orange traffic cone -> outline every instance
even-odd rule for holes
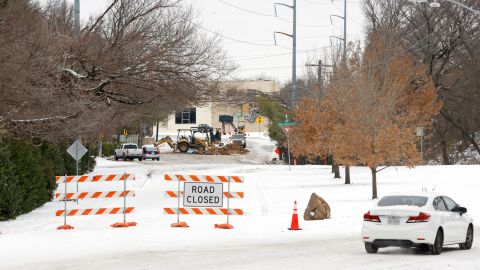
[[[297,211],[297,203],[295,200],[294,205],[294,207],[293,212],[291,226],[291,227],[287,229],[291,230],[301,230],[303,229],[299,228],[298,214]]]

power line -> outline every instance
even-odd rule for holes
[[[409,47],[404,49],[399,52],[394,54],[388,58],[384,61],[364,68],[361,68],[360,71],[363,71],[370,68],[379,66],[384,65],[386,65],[389,61],[398,56],[401,56],[406,54],[410,52],[409,51],[414,49],[419,50],[417,49],[422,49],[431,45],[432,44],[426,44],[417,48],[415,48],[416,46],[431,36],[437,33],[433,32],[432,32],[416,42]],[[336,80],[349,78],[350,77],[354,75],[352,74],[348,74],[350,75],[342,76],[337,78],[333,78]],[[453,32],[456,31],[462,27],[463,26],[458,26],[451,31],[449,32]],[[390,48],[388,49],[392,49],[394,48]]]
[[[243,58],[235,59],[232,61],[243,61],[257,59],[267,58],[279,56],[289,55],[292,53],[277,53],[279,54],[274,54],[260,55],[254,56],[248,57],[250,56],[246,56]],[[297,53],[310,52],[325,49],[331,48],[331,46],[323,46],[325,47],[321,47],[310,49],[297,51]]]
[[[257,46],[267,46],[271,47],[276,45],[273,44],[257,43],[242,40],[230,37],[219,33],[204,27],[203,26],[192,21],[191,23],[204,30],[213,34],[229,40],[244,44],[252,45]]]
[[[321,5],[329,5],[332,3],[330,2],[317,2],[309,0],[300,0],[303,2],[312,4]],[[347,3],[350,3],[359,4],[363,2],[359,1],[354,1],[351,0],[347,1]]]
[[[297,37],[297,41],[299,39],[301,40],[314,39],[327,38],[331,35],[321,35],[317,36],[309,36],[301,37]],[[250,40],[247,42],[267,42],[272,40],[270,39],[263,39],[259,40]]]
[[[289,20],[281,17],[276,16],[271,14],[261,13],[253,10],[247,9],[234,5],[223,0],[216,0],[224,4],[239,10],[252,14],[261,16],[268,17],[276,18],[289,23],[291,23],[293,22]],[[320,28],[329,27],[332,25],[315,25],[303,24],[297,23],[298,26],[308,27],[315,28]]]

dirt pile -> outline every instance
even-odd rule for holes
[[[210,155],[222,155],[241,154],[245,154],[249,152],[249,151],[238,144],[228,144],[224,146],[219,148],[215,147],[209,148],[206,152],[205,154]]]

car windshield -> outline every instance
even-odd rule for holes
[[[244,136],[242,135],[232,135],[232,139],[244,139]]]
[[[137,149],[138,147],[136,145],[132,144],[127,144],[129,145],[125,145],[124,148],[125,149]]]
[[[428,200],[428,197],[418,196],[410,196],[398,195],[396,196],[386,196],[381,199],[378,203],[378,206],[394,206],[398,205],[411,206],[416,206],[420,207],[425,206]]]

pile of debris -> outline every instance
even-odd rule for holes
[[[222,155],[241,154],[245,154],[249,152],[249,151],[238,144],[228,144],[222,147],[213,147],[208,149],[205,153],[205,154],[210,155]]]

